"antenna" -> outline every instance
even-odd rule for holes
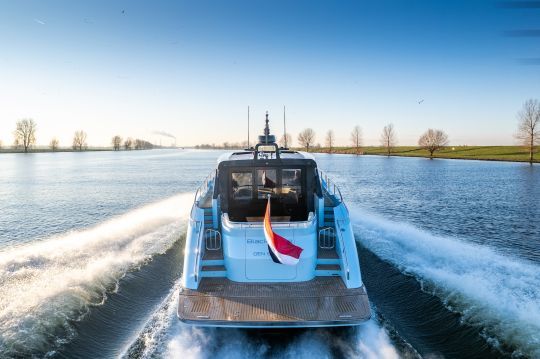
[[[288,148],[287,138],[286,125],[286,107],[284,106],[283,114],[283,118],[284,134],[284,148]]]
[[[265,139],[265,143],[268,143],[268,137],[270,133],[269,126],[268,111],[266,111],[265,127],[264,131]]]
[[[248,104],[247,113],[247,147],[249,150],[250,146],[250,137],[249,139],[250,131],[250,107]]]

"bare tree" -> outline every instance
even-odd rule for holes
[[[288,148],[292,146],[292,137],[289,133],[285,133],[287,134],[282,135],[278,142],[280,146],[284,148]]]
[[[1,140],[0,141],[0,149],[2,149],[3,144]]]
[[[353,145],[356,149],[356,154],[359,155],[360,153],[360,148],[362,144],[362,132],[361,128],[357,124],[353,129],[351,133],[351,141]]]
[[[137,150],[149,149],[153,148],[153,145],[149,142],[145,140],[141,139],[135,139],[134,144],[134,149]],[[224,145],[231,146],[227,143],[224,143]]]
[[[58,149],[59,145],[59,140],[55,137],[53,137],[50,142],[49,145],[52,151],[56,151]]]
[[[306,148],[306,151],[309,152],[309,148],[313,143],[315,139],[315,132],[314,130],[310,128],[305,128],[298,136],[298,141],[301,146]]]
[[[523,108],[518,114],[518,132],[516,136],[527,149],[529,153],[529,162],[532,163],[536,145],[540,144],[540,101],[533,99],[529,99],[523,104]]]
[[[124,142],[124,146],[125,150],[131,150],[133,145],[133,141],[132,138],[128,137]]]
[[[448,144],[448,135],[444,131],[440,130],[428,129],[419,139],[418,143],[420,147],[427,150],[430,154],[430,158],[432,158],[434,152],[440,149]]]
[[[116,151],[120,150],[120,149],[122,142],[122,138],[118,135],[117,135],[113,137],[112,140],[113,149]]]
[[[33,119],[22,119],[16,122],[16,129],[14,132],[15,139],[14,144],[16,147],[23,146],[25,154],[28,150],[36,141],[35,136],[36,128],[37,126]]]
[[[86,144],[87,135],[84,131],[80,130],[75,132],[73,140],[73,149],[75,149],[81,151],[87,148],[87,142]]]
[[[332,153],[335,140],[334,130],[328,130],[326,135],[325,144],[329,149],[329,153]]]
[[[383,131],[381,135],[380,141],[382,146],[386,149],[388,157],[391,153],[393,148],[397,144],[396,133],[393,124],[389,124],[385,126],[384,125]]]

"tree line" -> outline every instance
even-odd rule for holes
[[[152,143],[145,140],[139,139],[135,139],[128,137],[124,141],[120,135],[116,135],[111,139],[112,146],[115,151],[118,151],[122,149],[127,150],[136,150],[151,149],[155,147]]]
[[[443,130],[429,129],[421,135],[418,141],[418,145],[430,153],[430,157],[433,157],[434,152],[442,148],[448,144],[448,136]],[[383,127],[380,137],[380,144],[385,150],[389,157],[397,144],[397,134],[393,124],[391,123]],[[308,152],[314,147],[321,147],[320,144],[314,145],[316,134],[314,130],[310,128],[306,128],[298,134],[298,144]],[[361,126],[355,125],[350,134],[350,142],[357,155],[363,154],[362,149],[363,143]],[[327,130],[325,137],[325,145],[330,154],[335,150],[335,134],[333,130]],[[287,142],[291,144],[291,138],[290,134],[285,134],[280,140],[280,146]]]
[[[533,162],[536,148],[540,143],[540,101],[536,99],[529,99],[523,104],[522,108],[518,113],[518,126],[517,133],[513,136],[527,149],[529,156],[529,162]],[[35,121],[29,117],[17,121],[14,133],[13,148],[22,148],[26,153],[36,144],[36,134],[37,126]],[[430,128],[421,135],[418,140],[419,147],[429,152],[431,159],[436,152],[449,144],[448,136],[443,130]],[[122,149],[127,150],[133,149],[137,150],[154,148],[153,144],[145,140],[128,137],[124,140],[118,134],[111,139],[112,148],[117,151]],[[383,127],[380,137],[380,144],[386,150],[387,156],[391,155],[398,142],[397,135],[394,125],[390,123]],[[298,143],[309,152],[312,148],[321,148],[319,143],[315,144],[316,134],[312,128],[306,128],[299,133],[297,137]],[[362,131],[359,125],[353,127],[349,137],[356,154],[362,154]],[[87,134],[82,129],[74,132],[72,144],[73,150],[83,151],[87,149]],[[227,149],[244,148],[248,146],[247,142],[235,143],[224,142],[222,146],[211,144],[196,145],[196,148],[222,148]],[[325,144],[331,154],[335,147],[335,134],[333,130],[328,130],[325,135]],[[292,145],[292,134],[286,133],[280,138],[279,144],[286,149]],[[58,150],[60,144],[57,138],[53,137],[48,145],[52,151]]]
[[[514,136],[527,151],[529,156],[529,162],[533,163],[537,145],[540,145],[540,101],[536,99],[529,99],[523,105],[517,116],[518,120],[518,128],[517,132]],[[434,153],[442,149],[449,144],[449,140],[448,136],[443,130],[428,128],[419,138],[417,143],[419,147],[429,152],[430,158],[433,158]],[[390,156],[397,143],[397,134],[393,124],[390,123],[383,127],[380,137],[380,145],[384,148],[387,155]],[[316,134],[314,130],[310,128],[306,128],[299,133],[297,139],[300,146],[309,152],[314,147],[320,147],[320,144],[315,144]],[[362,131],[359,125],[354,127],[350,134],[350,142],[356,154],[362,154]],[[334,131],[330,129],[325,133],[325,145],[329,153],[333,152],[335,148],[335,135]],[[284,134],[279,141],[280,146],[286,147],[292,143],[292,136],[289,134]]]
[[[18,149],[20,148],[26,153],[32,149],[36,142],[37,123],[33,119],[29,118],[25,118],[16,122],[16,128],[14,132],[14,137],[13,148]],[[111,139],[112,148],[117,151],[123,148],[125,150],[137,150],[150,149],[154,148],[154,145],[148,141],[140,139],[135,139],[128,137],[124,141],[120,135],[116,135]],[[74,134],[71,146],[73,150],[80,151],[88,150],[87,137],[87,133],[82,130],[77,130]],[[49,143],[49,148],[53,151],[59,150],[60,144],[58,138],[53,137]],[[2,146],[1,141],[0,143],[0,149]]]
[[[208,144],[200,144],[195,146],[196,149],[243,149],[248,147],[248,145],[247,141],[243,141],[241,142],[224,142],[221,144],[214,144],[216,143]]]

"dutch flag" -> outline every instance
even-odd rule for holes
[[[296,265],[299,261],[300,254],[304,250],[281,236],[273,232],[271,224],[270,213],[270,197],[269,195],[264,220],[264,233],[269,249],[270,254],[274,262],[289,265]]]

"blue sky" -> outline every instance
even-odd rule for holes
[[[12,132],[17,118],[32,117],[38,124],[37,143],[46,145],[54,135],[59,137],[61,144],[69,146],[74,130],[85,129],[90,145],[108,145],[113,135],[141,137],[156,141],[153,131],[165,131],[175,135],[179,144],[236,142],[245,139],[246,106],[251,105],[253,137],[262,129],[265,110],[270,111],[272,132],[281,133],[283,104],[287,106],[288,128],[294,137],[304,127],[314,127],[322,144],[326,130],[334,129],[339,144],[347,144],[352,126],[361,125],[366,145],[377,144],[382,127],[388,123],[394,123],[401,145],[415,144],[419,135],[429,127],[447,130],[452,144],[515,144],[516,112],[527,98],[540,98],[540,66],[522,64],[519,59],[540,57],[540,39],[503,36],[505,31],[540,28],[540,10],[508,9],[493,1],[289,1],[0,1],[0,139],[5,145],[12,143]]]

